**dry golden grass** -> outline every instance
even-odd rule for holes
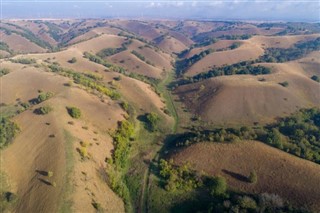
[[[271,147],[259,142],[251,141],[242,142],[227,144],[205,142],[192,145],[184,149],[172,156],[176,164],[183,164],[187,162],[191,163],[191,168],[199,171],[203,171],[211,175],[221,175],[226,178],[229,186],[233,189],[239,190],[250,193],[267,193],[278,194],[284,199],[300,207],[307,206],[316,212],[320,211],[320,187],[319,183],[320,177],[320,165],[299,158]],[[247,178],[252,170],[257,171],[258,181],[256,184],[247,183]]]
[[[15,52],[26,53],[42,52],[46,52],[46,50],[32,42],[21,36],[13,33],[14,34],[9,35],[9,36],[2,32],[0,32],[1,40],[3,42],[7,43],[10,49],[14,50]]]
[[[119,65],[125,68],[130,72],[139,74],[155,78],[161,78],[162,69],[160,68],[154,67],[139,59],[139,58],[132,54],[130,50],[128,50],[119,53],[108,58],[111,62]]]
[[[156,45],[158,46],[163,50],[169,53],[178,53],[187,48],[187,46],[183,43],[175,38],[170,36],[165,36],[165,40],[164,38],[159,44]]]
[[[312,39],[314,39],[320,36],[320,34],[314,34],[310,35],[303,35],[283,36],[255,36],[250,39],[249,40],[249,41],[258,45],[264,48],[288,48],[292,46],[296,43],[300,41],[304,41]]]
[[[21,128],[21,132],[11,145],[2,153],[5,171],[9,176],[12,183],[14,192],[18,194],[19,201],[15,211],[20,212],[57,212],[66,187],[64,178],[66,174],[66,139],[63,133],[64,128],[68,131],[78,140],[84,140],[93,144],[88,147],[88,152],[92,158],[83,164],[78,159],[77,146],[74,142],[72,153],[75,158],[74,169],[71,174],[70,183],[74,189],[69,198],[74,201],[72,207],[75,211],[94,212],[91,203],[93,199],[100,203],[106,212],[124,212],[123,202],[108,187],[97,172],[103,169],[105,157],[110,157],[113,147],[111,138],[106,134],[107,130],[116,128],[118,121],[124,119],[124,112],[116,102],[107,99],[104,103],[99,98],[76,87],[67,87],[62,85],[70,80],[69,79],[30,67],[22,69],[18,64],[10,65],[15,67],[15,71],[5,76],[1,86],[1,94],[6,94],[2,101],[7,104],[14,104],[17,97],[24,101],[38,96],[38,89],[54,92],[55,96],[39,106],[46,104],[53,106],[53,111],[44,116],[33,114],[33,108],[18,115],[14,119]],[[67,114],[66,106],[75,106],[81,109],[82,119],[74,121],[74,125],[67,124],[72,118]],[[35,171],[53,171],[54,177],[48,178]],[[49,186],[55,182],[56,187]],[[87,174],[86,180],[82,172]],[[51,182],[46,184],[45,180]]]
[[[211,49],[215,50],[224,49],[230,47],[233,43],[238,42],[243,43],[242,41],[238,40],[220,40],[215,43],[204,47],[193,48],[185,57],[185,58],[189,58],[196,54],[198,54],[203,51],[211,48]]]
[[[187,76],[191,76],[204,72],[208,71],[211,67],[216,66],[220,66],[224,65],[237,63],[237,62],[257,59],[259,56],[263,55],[264,51],[261,47],[253,43],[248,41],[244,41],[244,43],[238,48],[231,50],[223,51],[219,52],[215,52],[208,55],[201,60],[192,65],[187,71],[186,74]]]
[[[89,40],[84,42],[79,43],[74,45],[74,47],[78,49],[79,51],[84,52],[86,51],[94,53],[94,54],[105,48],[113,48],[120,47],[123,42],[125,38],[123,37],[118,36],[114,35],[109,35],[105,34],[100,36]]]
[[[191,112],[200,115],[203,120],[212,122],[216,124],[242,124],[246,123],[251,124],[255,122],[264,123],[272,122],[275,117],[282,116],[286,116],[300,108],[320,106],[320,84],[310,79],[310,75],[303,70],[298,62],[291,62],[280,64],[262,64],[262,65],[271,67],[275,74],[259,76],[243,75],[225,76],[213,78],[194,84],[181,86],[176,91]],[[279,83],[286,81],[289,83],[289,87],[282,87]],[[201,85],[204,85],[204,89],[200,90]],[[259,79],[264,79],[264,81],[259,81]]]

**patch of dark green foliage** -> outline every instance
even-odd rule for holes
[[[36,63],[36,60],[31,58],[18,58],[16,59],[10,59],[10,61],[14,63],[27,64],[31,64]]]
[[[176,83],[179,85],[187,84],[201,81],[209,78],[226,75],[242,75],[246,74],[255,75],[262,75],[269,74],[271,73],[271,69],[260,65],[254,66],[252,61],[244,61],[238,63],[221,67],[217,67],[213,68],[207,72],[203,73],[201,73],[192,77],[190,77],[183,79]]]
[[[107,48],[103,49],[97,53],[97,56],[101,57],[102,58],[103,58],[114,55],[123,51],[127,50],[127,46],[128,46],[133,42],[131,41],[133,40],[129,39],[120,45],[122,46],[118,48]]]
[[[88,88],[96,90],[99,92],[108,96],[112,99],[117,100],[120,98],[120,94],[115,90],[106,87],[104,83],[99,80],[103,79],[99,76],[92,74],[85,73],[81,73],[74,71],[70,69],[65,69],[57,65],[51,64],[47,67],[53,72],[55,72],[67,77],[68,77],[74,80],[74,83],[82,85]]]
[[[49,106],[43,106],[41,107],[40,107],[34,110],[34,114],[35,113],[39,115],[45,115],[49,113],[53,110],[53,108]]]
[[[257,62],[269,62],[273,63],[275,62],[280,63],[288,61],[295,60],[301,58],[305,56],[310,52],[320,50],[320,36],[318,39],[303,42],[299,42],[292,47],[287,49],[281,48],[270,48],[266,49],[265,54],[258,59]]]
[[[118,127],[115,133],[112,135],[114,143],[115,149],[114,147],[113,159],[114,165],[118,168],[124,168],[127,162],[130,146],[130,141],[131,141],[134,134],[134,124],[127,120],[123,120],[118,123]]]
[[[303,109],[295,113],[291,116],[284,118],[280,119],[276,124],[271,125],[267,127],[268,133],[263,141],[269,144],[287,152],[300,157],[320,164],[320,109],[316,108],[310,109]]]
[[[81,110],[79,108],[75,107],[67,107],[68,114],[73,118],[78,119],[81,117]]]
[[[214,49],[208,49],[203,51],[198,54],[196,54],[189,58],[181,60],[178,60],[175,65],[177,74],[180,75],[182,74],[190,67],[195,63],[200,60],[207,55],[215,51],[212,50]]]
[[[319,76],[315,75],[314,75],[310,78],[313,80],[317,82],[320,82],[320,80]]]
[[[10,70],[6,68],[0,68],[0,77],[4,76],[5,75],[10,73]]]
[[[7,146],[14,138],[20,130],[18,126],[13,122],[8,119],[10,118],[6,118],[0,117],[0,149],[1,149]]]

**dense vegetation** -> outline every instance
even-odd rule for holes
[[[40,103],[47,100],[52,97],[53,97],[54,94],[51,92],[41,92],[38,96],[36,100],[36,103]]]
[[[158,124],[160,120],[159,116],[156,113],[152,112],[150,114],[149,112],[146,116],[147,125],[147,129],[148,129],[152,132],[156,131],[158,128]]]
[[[106,48],[101,50],[97,53],[97,57],[98,56],[102,58],[108,57],[109,56],[114,55],[123,51],[127,50],[127,46],[128,46],[133,42],[131,41],[133,40],[129,39],[120,45],[122,46],[118,48]]]
[[[4,42],[0,41],[0,50],[2,50],[8,52],[10,54],[14,53],[13,52],[9,47],[8,44],[7,44]]]
[[[98,80],[94,77],[92,77],[96,75],[92,75],[88,76],[88,74],[87,74],[76,72],[70,69],[65,69],[59,66],[54,64],[51,64],[47,67],[53,72],[55,72],[67,77],[73,79],[76,84],[79,84],[91,89],[97,90],[97,91],[110,97],[110,98],[115,100],[120,98],[120,94],[115,90],[109,88],[105,86],[105,85],[102,81]]]
[[[109,70],[122,73],[126,71],[125,70],[124,68],[113,64],[108,62],[100,57],[96,55],[94,55],[88,52],[84,52],[84,57],[89,59],[91,61],[102,65],[109,69]]]
[[[194,172],[190,170],[188,165],[180,166],[182,167],[175,166],[173,165],[173,161],[167,161],[163,159],[161,159],[159,163],[160,171],[160,176],[164,179],[165,183],[165,184],[164,188],[168,191],[183,190],[188,191],[199,187],[202,185],[202,181],[200,176],[197,176]]]
[[[257,75],[268,74],[272,73],[270,68],[259,65],[255,66],[254,67],[253,62],[244,61],[235,64],[223,66],[224,67],[217,67],[213,68],[207,72],[203,73],[201,73],[192,77],[189,77],[185,79],[180,80],[178,83],[180,85],[185,84],[202,81],[203,80],[214,77],[226,75],[240,75],[244,74]]]
[[[320,164],[320,109],[313,108],[311,109],[303,109],[295,113],[291,116],[282,119],[274,125],[267,127],[268,131],[267,137],[261,139],[269,144],[285,151],[300,157]]]
[[[41,115],[45,115],[51,112],[53,109],[51,106],[45,105],[47,106],[43,106],[38,108],[34,110],[34,113]]]
[[[116,131],[112,134],[114,145],[114,150],[111,159],[107,159],[108,167],[107,171],[108,177],[108,183],[113,191],[119,195],[124,201],[126,205],[126,211],[132,211],[131,207],[130,194],[129,190],[124,179],[124,175],[125,175],[124,171],[127,164],[131,144],[129,143],[133,140],[134,134],[134,125],[131,121],[127,120],[122,121],[118,122],[118,127]]]
[[[279,63],[298,59],[303,57],[307,54],[313,51],[320,50],[320,38],[316,38],[318,39],[302,42],[300,42],[294,45],[294,47],[289,48],[285,49],[281,48],[270,48],[266,49],[265,54],[256,61],[261,62],[279,62]]]
[[[50,44],[47,42],[40,39],[29,30],[21,27],[17,25],[10,23],[5,23],[6,25],[10,25],[18,29],[19,30],[14,30],[7,28],[6,27],[2,25],[1,30],[2,30],[8,35],[14,33],[21,36],[34,43],[40,46],[41,47],[50,49],[52,48]]]
[[[62,31],[56,24],[51,22],[46,21],[44,22],[43,22],[48,28],[49,29],[48,32],[53,39],[58,42],[59,42],[61,38],[61,34],[63,33],[63,29]]]
[[[178,75],[182,75],[185,71],[195,63],[200,60],[207,55],[215,51],[212,50],[214,49],[208,49],[203,51],[198,54],[196,54],[189,58],[177,61],[175,67],[176,65],[176,70]]]
[[[205,173],[199,173],[194,171],[189,168],[188,164],[178,166],[171,160],[167,161],[162,158],[159,163],[159,174],[163,182],[163,186],[167,192],[167,196],[171,196],[174,194],[184,194],[198,191],[198,196],[193,196],[190,200],[186,200],[183,204],[173,208],[170,212],[249,212],[304,212],[289,205],[279,196],[275,194],[264,193],[255,195],[230,190],[224,177],[220,176],[215,177],[206,175]],[[250,174],[249,178],[255,174]],[[254,180],[256,177],[252,177]]]
[[[10,143],[19,131],[19,127],[15,123],[11,121],[7,118],[0,117],[0,149],[4,148],[6,146]]]
[[[141,60],[144,61],[146,60],[144,56],[136,51],[134,50],[133,50],[130,52]]]
[[[31,64],[36,63],[36,60],[31,58],[19,58],[17,59],[10,59],[10,61],[14,63],[27,64]]]
[[[242,35],[225,35],[219,36],[219,39],[234,40],[246,40],[252,37],[253,36],[248,34],[244,34]]]
[[[126,120],[119,122],[118,127],[116,131],[113,135],[114,144],[115,148],[113,155],[113,161],[116,167],[119,168],[123,168],[126,164],[127,159],[129,152],[130,145],[129,145],[132,138],[134,134],[134,126],[130,121]]]
[[[79,108],[75,107],[67,107],[67,111],[69,115],[73,118],[77,119],[81,117],[81,110]]]
[[[219,128],[207,130],[203,130],[195,128],[191,129],[192,131],[177,135],[171,146],[178,147],[188,146],[192,144],[205,141],[210,142],[231,142],[245,140],[259,140],[287,152],[305,159],[318,163],[320,163],[320,109],[316,108],[309,109],[303,109],[286,118],[283,118],[274,124],[263,127],[258,127],[251,128],[246,126],[239,128]]]
[[[0,77],[1,77],[11,72],[10,71],[10,70],[6,68],[0,68]]]

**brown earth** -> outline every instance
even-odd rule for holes
[[[1,41],[6,43],[9,47],[11,49],[15,52],[22,53],[26,53],[45,52],[47,51],[43,48],[32,42],[21,36],[14,33],[13,33],[10,35],[9,36],[2,32],[0,32]]]
[[[14,104],[16,97],[24,101],[37,97],[38,89],[54,92],[54,97],[18,115],[14,119],[21,129],[21,132],[12,144],[2,153],[4,170],[10,178],[13,186],[13,191],[20,197],[15,212],[57,212],[62,203],[70,202],[71,208],[77,211],[96,212],[91,204],[93,200],[99,203],[108,212],[124,212],[123,202],[107,186],[104,179],[96,171],[101,171],[105,166],[104,159],[110,157],[113,147],[111,138],[106,132],[115,129],[118,121],[123,119],[125,113],[116,102],[110,101],[101,102],[99,98],[76,87],[67,87],[62,85],[70,80],[63,77],[50,73],[43,72],[31,67],[21,69],[16,69],[9,74],[4,76],[1,82],[1,93],[6,95],[1,100],[7,104]],[[87,151],[93,156],[83,164],[79,159],[79,154],[76,149],[82,140],[92,143]],[[74,125],[66,124],[72,119],[67,113],[66,106],[75,106],[81,109],[83,118],[74,121]],[[33,113],[34,109],[43,105],[50,105],[55,110],[47,115],[37,115]],[[67,171],[66,164],[74,164],[73,171]],[[52,171],[54,175],[50,178],[43,174],[48,171]],[[70,141],[66,135],[65,131],[69,132],[74,139]],[[76,160],[71,160],[66,151],[67,149]],[[66,193],[69,184],[73,190]],[[68,172],[71,179],[66,182]],[[51,186],[52,182],[56,182],[56,187]],[[83,180],[83,172],[87,174]]]
[[[212,122],[215,124],[251,124],[256,122],[261,123],[267,123],[271,122],[277,117],[286,116],[300,108],[313,107],[320,107],[320,84],[310,79],[310,75],[307,74],[298,62],[290,62],[281,64],[261,64],[272,68],[273,74],[257,76],[245,75],[222,76],[205,80],[201,82],[188,85],[181,86],[175,91],[190,111],[200,116],[203,120]],[[284,87],[278,84],[285,81],[289,83],[289,87]]]
[[[206,56],[201,60],[192,65],[187,71],[186,74],[187,76],[191,76],[204,72],[208,71],[211,67],[237,63],[243,61],[252,60],[256,59],[260,56],[263,55],[264,51],[260,46],[248,41],[244,41],[242,45],[236,49],[224,51],[216,52],[210,54]]]
[[[199,171],[203,171],[208,174],[213,175],[220,175],[226,178],[230,188],[254,194],[267,193],[280,195],[284,199],[300,207],[306,206],[316,212],[320,211],[320,165],[301,159],[259,142],[253,141],[243,141],[230,144],[206,142],[195,144],[180,151],[172,156],[172,158],[176,164],[181,165],[189,162],[192,169]],[[256,171],[258,178],[258,182],[254,184],[249,183],[247,178],[252,170]]]

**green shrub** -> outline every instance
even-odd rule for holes
[[[168,191],[173,191],[178,190],[189,191],[196,188],[200,187],[203,183],[201,177],[199,176],[190,169],[188,164],[187,164],[180,166],[174,166],[172,160],[168,161],[161,159],[159,163],[160,172],[159,173],[161,177],[165,180],[165,184],[164,188]]]
[[[14,138],[20,130],[18,126],[13,122],[11,121],[7,118],[0,117],[0,133],[1,137],[0,138],[0,149],[8,145]]]
[[[1,77],[11,72],[10,71],[10,70],[6,68],[0,68],[0,77]]]
[[[53,176],[53,172],[52,171],[48,171],[47,174],[47,175],[49,178]]]
[[[67,107],[68,114],[73,118],[77,119],[81,117],[81,112],[79,108],[73,107]]]
[[[127,102],[123,101],[120,105],[127,113],[129,109],[129,104]]]
[[[67,62],[72,63],[76,63],[77,61],[78,60],[74,57]]]
[[[38,95],[37,99],[37,103],[40,103],[44,101],[49,99],[49,98],[53,97],[54,94],[51,92],[45,92],[47,93],[42,92]]]
[[[11,62],[15,63],[26,64],[31,64],[36,63],[36,60],[35,59],[27,58],[20,58],[16,59],[11,59]]]
[[[253,184],[257,183],[258,178],[255,170],[254,170],[252,171],[251,171],[248,179],[250,183],[255,183]]]
[[[212,178],[209,185],[210,192],[212,196],[221,196],[225,195],[227,188],[227,183],[225,179],[221,176],[217,176],[217,177]]]
[[[154,131],[156,131],[158,127],[158,124],[160,120],[159,116],[155,113],[151,112],[152,113],[148,113],[146,117],[147,121],[148,129],[153,132]]]
[[[36,115],[37,114],[44,115],[49,113],[54,109],[52,107],[48,106],[43,106],[35,110]]]
[[[114,147],[115,145],[113,156],[113,160],[116,167],[117,168],[122,168],[126,165],[127,159],[129,153],[130,145],[130,139],[133,137],[134,133],[134,124],[126,120],[122,121],[118,123],[118,128],[114,134],[113,135]]]
[[[244,209],[250,209],[255,210],[257,208],[257,204],[255,200],[252,198],[248,196],[245,196],[241,197],[238,201],[239,206]]]

